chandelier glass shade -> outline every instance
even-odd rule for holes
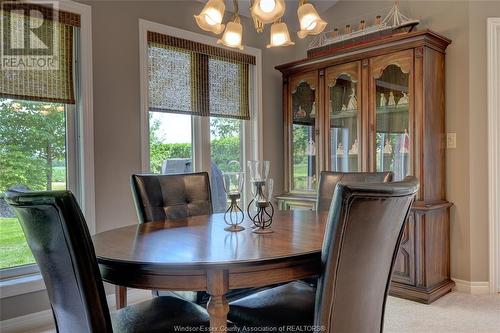
[[[300,31],[298,31],[298,37],[302,39],[309,35],[316,35],[320,33],[326,28],[327,22],[321,19],[321,18],[312,4],[306,3],[300,5],[297,12],[300,25]]]
[[[284,16],[285,10],[285,4],[284,0],[255,0],[251,9],[251,13],[253,17],[264,24],[269,24],[274,22]]]
[[[225,26],[222,22],[225,10],[224,0],[209,0],[204,7],[202,11],[199,15],[194,15],[196,21],[199,27],[204,30],[212,32],[216,34],[221,34],[224,30]]]
[[[236,16],[233,22],[228,22],[222,38],[217,41],[218,44],[222,44],[228,47],[235,48],[243,49],[242,42],[242,35],[243,29],[240,20],[239,16]]]
[[[238,0],[233,0],[234,4],[234,20],[229,22],[225,25],[222,23],[225,10],[224,0],[208,0],[200,14],[194,16],[199,27],[204,30],[212,32],[218,35],[224,33],[217,43],[233,48],[243,49],[242,42],[242,36],[243,28],[240,22],[238,4]],[[290,46],[295,44],[291,39],[286,23],[282,21],[285,11],[285,0],[250,0],[250,11],[257,33],[263,32],[266,24],[271,24],[270,33],[270,42],[267,46],[268,48]],[[321,18],[313,5],[306,2],[306,0],[300,0],[297,12],[301,30],[297,32],[298,37],[302,39],[310,35],[316,35],[321,33],[325,28],[328,23]]]
[[[267,48],[279,47],[284,46],[290,46],[295,44],[295,43],[291,41],[290,35],[286,24],[282,22],[277,22],[271,25],[271,33],[270,44],[267,45]]]

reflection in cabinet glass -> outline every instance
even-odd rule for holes
[[[358,171],[359,159],[358,115],[358,110],[357,84],[348,74],[341,74],[333,84],[329,84],[329,97],[330,135],[330,168],[333,171],[346,172]]]
[[[376,79],[376,167],[377,171],[394,171],[394,180],[400,180],[409,174],[410,153],[409,118],[409,74],[402,71],[401,68],[395,65],[390,65],[384,69],[380,78]]]
[[[292,131],[292,157],[292,190],[297,191],[315,191],[317,180],[316,171],[316,156],[317,152],[316,131],[316,122],[317,110],[315,98],[315,90],[306,82],[302,80],[292,93],[292,114],[293,118]]]

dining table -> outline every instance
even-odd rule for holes
[[[245,230],[238,232],[230,232],[223,229],[227,226],[223,214],[214,214],[136,224],[115,229],[96,234],[93,239],[96,254],[103,280],[120,287],[121,292],[117,293],[117,304],[125,305],[123,287],[156,290],[187,291],[206,291],[210,296],[207,306],[210,322],[210,332],[226,332],[227,317],[229,305],[225,295],[229,290],[243,288],[262,287],[317,276],[321,267],[321,251],[326,221],[329,213],[303,210],[290,211],[276,211],[273,216],[272,233],[261,234],[253,233],[253,222],[246,216],[242,224]]]

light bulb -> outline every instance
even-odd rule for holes
[[[282,33],[277,33],[272,36],[272,40],[271,43],[277,46],[280,45],[282,45],[286,40],[286,36]]]
[[[232,22],[227,23],[226,28],[222,37],[222,38],[217,41],[218,44],[222,44],[229,47],[243,49],[242,42],[242,31],[243,29],[239,17],[235,17],[237,18]]]
[[[218,34],[223,33],[225,25],[220,23],[222,22],[225,10],[225,6],[223,0],[209,0],[204,7],[202,11],[199,15],[194,16],[197,23],[200,28],[206,31],[209,31]]]
[[[253,18],[264,24],[267,24],[275,22],[283,16],[285,12],[285,0],[255,0],[251,8],[251,13]]]
[[[322,32],[325,28],[328,23],[322,20],[318,13],[312,4],[306,3],[299,7],[297,11],[300,25],[300,31],[296,34],[298,34],[299,38],[304,38],[308,35],[316,35]]]
[[[304,28],[304,30],[313,30],[316,26],[317,24],[316,19],[318,18],[311,14],[308,14],[302,18],[302,25]]]
[[[213,8],[208,8],[206,12],[204,14],[206,22],[210,25],[213,26],[222,22],[222,17],[221,12]]]
[[[276,5],[276,4],[275,0],[260,0],[259,6],[262,11],[266,13],[270,13],[275,9]]]
[[[225,36],[225,41],[228,45],[229,46],[238,46],[241,42],[241,37],[238,33],[234,32],[227,32]]]

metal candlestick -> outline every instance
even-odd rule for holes
[[[272,195],[272,190],[267,189],[267,195],[264,194],[264,187],[269,186],[266,181],[253,181],[252,184],[255,189],[254,197],[247,207],[247,213],[249,217],[252,221],[255,227],[253,232],[259,234],[263,234],[272,233],[271,225],[273,221],[272,219],[274,214],[274,208],[268,197]],[[253,213],[252,211],[252,205],[254,205],[256,209]],[[272,179],[270,180],[269,184],[272,184]],[[272,189],[272,185],[270,186]]]
[[[240,225],[244,219],[244,213],[238,205],[237,201],[241,198],[241,194],[243,189],[244,175],[242,172],[224,172],[223,175],[224,192],[225,190],[227,197],[230,202],[229,206],[224,215],[225,224],[229,225],[225,229],[226,231],[235,232],[241,231],[245,229]]]
[[[246,229],[240,225],[244,219],[244,214],[240,207],[238,206],[237,201],[241,198],[241,194],[237,192],[234,192],[226,194],[230,200],[230,204],[224,215],[225,222],[228,226],[224,230],[233,232],[237,232]]]

